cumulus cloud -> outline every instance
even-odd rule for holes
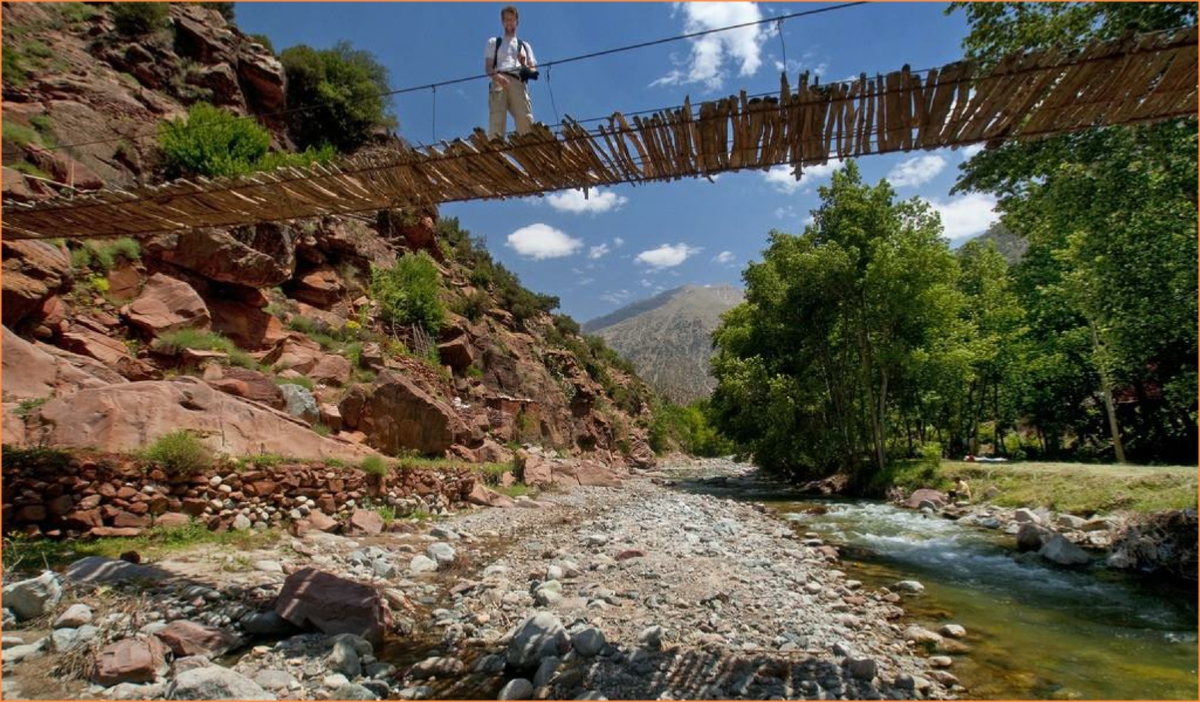
[[[994,196],[982,193],[971,193],[960,197],[943,200],[931,198],[927,201],[941,216],[945,235],[953,244],[957,244],[969,238],[983,233],[1000,218],[995,209],[997,201]]]
[[[588,258],[593,259],[598,259],[610,252],[608,245],[603,243],[589,248]]]
[[[946,161],[943,157],[936,155],[925,155],[906,160],[893,167],[887,176],[887,180],[895,187],[917,186],[930,181],[946,167]]]
[[[512,232],[507,238],[507,245],[521,255],[536,260],[540,260],[563,257],[572,255],[581,249],[583,242],[570,236],[563,232],[543,223],[535,223]]]
[[[763,173],[762,176],[767,183],[778,192],[791,195],[804,188],[809,187],[816,181],[830,177],[832,173],[842,168],[844,164],[839,159],[830,159],[827,163],[808,167],[803,170],[799,182],[794,178],[791,166],[785,165],[776,166]]]
[[[709,90],[717,90],[721,88],[728,71],[727,64],[736,65],[738,76],[751,76],[758,70],[762,62],[761,54],[762,46],[773,32],[764,25],[741,28],[702,36],[690,40],[691,50],[687,58],[675,61],[676,67],[664,76],[653,82],[650,86],[669,85],[702,84]],[[701,3],[681,2],[674,4],[673,13],[684,15],[684,33],[690,33],[763,20],[763,15],[757,3],[729,2],[707,2]]]
[[[570,190],[552,194],[546,196],[547,203],[555,210],[578,214],[583,213],[601,213],[618,209],[629,201],[626,197],[597,188],[589,192],[586,199],[583,190]]]
[[[616,236],[613,240],[613,242],[616,247],[620,247],[624,245],[625,241],[621,238]]]
[[[795,218],[797,213],[791,205],[783,207],[779,207],[774,210],[774,217],[781,220]]]
[[[723,251],[713,258],[713,261],[719,264],[724,265],[732,264],[735,261],[736,257],[731,251]]]
[[[641,264],[649,266],[655,270],[659,270],[678,266],[691,256],[701,252],[701,248],[691,247],[683,243],[672,245],[663,245],[657,248],[641,252],[635,257],[635,262]]]
[[[960,152],[964,161],[968,160],[985,149],[985,144],[970,144],[962,148]]]

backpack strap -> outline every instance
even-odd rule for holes
[[[503,40],[503,37],[496,37],[493,58],[493,71],[497,71],[499,49]],[[518,38],[518,52],[523,48],[526,53],[527,58],[530,52],[527,44]]]

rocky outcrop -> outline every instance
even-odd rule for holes
[[[116,383],[126,383],[125,379],[95,360],[59,349],[26,341],[3,326],[1,343],[3,348],[2,365],[3,389],[5,397],[15,400],[40,399],[68,395],[84,388],[100,388]],[[10,441],[6,432],[5,443]]]
[[[199,229],[165,235],[150,240],[146,247],[147,254],[200,275],[213,281],[255,288],[267,288],[279,285],[290,279],[295,269],[295,230],[290,226],[270,223],[227,229]]]
[[[160,436],[182,429],[193,431],[213,450],[234,456],[274,453],[305,459],[337,458],[356,462],[374,452],[362,446],[317,435],[306,425],[277,410],[225,394],[194,378],[182,377],[172,381],[144,381],[109,387],[83,390],[66,399],[48,402],[39,409],[30,429],[30,441],[58,447],[94,448],[108,452],[135,451]]]
[[[126,308],[125,313],[131,324],[150,336],[157,337],[167,333],[183,329],[208,330],[211,319],[209,310],[195,289],[183,281],[157,273],[148,280],[140,295]]]
[[[427,455],[440,455],[456,443],[467,443],[471,433],[453,409],[417,386],[413,379],[388,370],[370,387],[356,386],[338,406],[345,426],[363,432],[368,443],[382,452],[394,455],[411,449]]]
[[[63,251],[45,242],[35,241],[3,241],[2,246],[3,252],[2,291],[3,325],[13,327],[32,315],[40,309],[44,301],[52,295],[68,290],[72,285],[69,260]]]

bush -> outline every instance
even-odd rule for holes
[[[209,451],[194,434],[187,430],[182,429],[160,436],[145,452],[145,458],[159,466],[170,475],[179,476],[192,474],[205,468],[211,463],[212,458]]]
[[[165,3],[139,2],[116,2],[111,5],[112,16],[117,30],[120,34],[128,36],[138,36],[150,33],[166,26],[169,10],[169,5]]]
[[[486,293],[481,290],[477,290],[476,292],[461,298],[456,302],[455,311],[473,321],[477,321],[482,317],[489,307],[490,301]]]
[[[133,263],[140,259],[140,246],[136,240],[128,237],[124,237],[107,242],[101,241],[85,241],[81,248],[72,251],[71,260],[74,268],[91,267],[107,273],[120,261]]]
[[[361,461],[360,468],[363,472],[373,475],[384,476],[388,474],[388,468],[385,460],[379,456],[368,456]]]
[[[317,50],[302,44],[284,50],[280,56],[288,83],[288,122],[290,137],[302,148],[332,146],[342,153],[348,153],[367,143],[373,130],[379,127],[394,128],[397,120],[386,110],[391,99],[381,95],[389,90],[387,69],[369,52],[356,50],[344,40],[328,50]]]
[[[171,120],[160,125],[158,141],[162,151],[165,174],[168,178],[197,175],[207,177],[226,177],[275,168],[286,165],[301,166],[328,161],[333,155],[332,149],[310,150],[300,153],[271,153],[269,149],[271,142],[271,132],[254,121],[200,101],[191,106],[186,119]]]
[[[382,316],[385,322],[404,325],[419,325],[432,335],[436,335],[444,322],[446,311],[439,298],[440,276],[436,266],[427,253],[420,252],[401,257],[391,269],[372,266],[370,289],[371,296],[380,304]]]

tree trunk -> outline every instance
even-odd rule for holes
[[[886,368],[881,368],[881,386],[877,400],[878,404],[875,419],[875,447],[877,467],[881,471],[885,470],[886,464],[885,442],[886,438],[886,404],[888,381],[888,376]]]
[[[1105,407],[1117,462],[1123,464],[1127,463],[1121,438],[1120,429],[1112,396],[1110,379],[1104,363],[1098,363],[1097,367],[1099,371],[1101,380],[1101,392]],[[1097,351],[1103,350],[1096,327],[1094,323],[1090,323],[1094,346]]]

